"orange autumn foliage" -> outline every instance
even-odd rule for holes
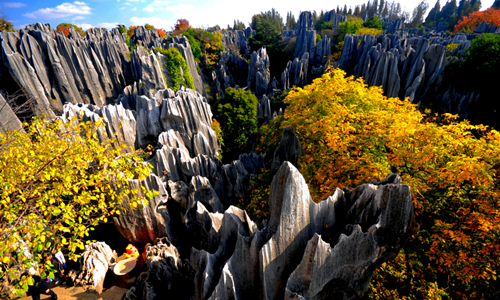
[[[401,99],[384,97],[381,87],[369,87],[360,79],[345,76],[345,72],[337,69],[315,79],[311,85],[291,91],[284,101],[289,106],[285,114],[277,118],[269,125],[263,126],[260,150],[264,151],[278,145],[283,128],[290,126],[294,128],[305,150],[305,154],[299,160],[301,171],[309,186],[313,199],[319,201],[330,194],[335,188],[345,187],[352,188],[375,179],[382,179],[393,171],[399,173],[404,183],[410,186],[420,231],[411,237],[396,259],[383,264],[374,274],[369,291],[371,299],[496,299],[500,298],[500,290],[497,286],[497,272],[500,268],[500,160],[500,133],[481,125],[472,125],[467,121],[457,121],[457,117],[449,114],[440,115],[418,111],[415,105]]]
[[[191,27],[188,20],[186,19],[178,19],[174,26],[174,30],[172,33],[173,36],[177,35],[186,31]]]
[[[479,25],[484,21],[488,23],[493,22],[496,26],[500,26],[500,10],[492,8],[490,8],[484,11],[478,11],[474,12],[469,15],[462,18],[454,28],[454,32],[471,32]]]
[[[160,37],[160,38],[164,38],[166,37],[166,33],[162,30],[160,29],[156,29]]]

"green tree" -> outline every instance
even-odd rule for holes
[[[145,24],[145,26],[144,27],[148,30],[154,30],[154,26],[149,24]]]
[[[79,256],[78,251],[84,248],[85,238],[98,223],[107,222],[110,217],[121,212],[119,206],[124,196],[129,196],[132,207],[139,207],[152,193],[145,194],[140,190],[129,190],[128,178],[144,179],[151,170],[151,166],[144,163],[140,156],[115,139],[106,138],[105,130],[102,121],[81,123],[76,120],[47,122],[36,118],[33,123],[26,129],[27,133],[16,131],[9,131],[0,135],[0,277],[8,280],[19,279],[21,273],[31,268],[38,269],[42,278],[54,276],[52,266],[44,261],[44,252],[67,247],[70,259],[76,260]],[[33,279],[29,277],[20,280],[16,287],[16,293],[21,296]],[[105,138],[101,143],[97,138],[98,134]]]
[[[408,25],[409,28],[417,28],[422,24],[424,20],[423,18],[428,8],[428,3],[424,0],[422,0],[413,11],[412,18],[411,22]]]
[[[500,122],[498,118],[498,113],[500,113],[500,102],[492,100],[491,95],[496,94],[496,85],[498,81],[498,71],[500,67],[500,35],[496,34],[489,34],[485,33],[471,41],[471,45],[465,54],[463,60],[457,60],[445,67],[445,80],[453,85],[453,87],[459,91],[468,92],[474,91],[480,95],[480,98],[469,106],[467,110],[467,118],[475,124],[483,123],[493,126],[498,130],[500,127]]]
[[[431,27],[436,25],[439,19],[438,18],[440,15],[441,10],[440,1],[438,0],[437,1],[435,5],[430,11],[425,20],[425,25]]]
[[[247,143],[247,142],[257,131],[257,108],[258,100],[250,91],[241,89],[235,89],[230,87],[225,90],[225,97],[219,98],[215,117],[220,123],[225,147],[224,152],[224,157],[230,161],[238,155],[238,150]]]
[[[14,26],[8,21],[2,18],[0,18],[0,32],[5,31],[11,32],[14,31]]]
[[[384,22],[380,20],[377,16],[374,16],[368,19],[363,23],[363,27],[379,29],[380,30],[382,30],[384,25]]]
[[[271,77],[278,77],[286,66],[287,62],[294,58],[283,54],[285,45],[282,42],[282,38],[278,28],[269,20],[267,18],[263,18],[257,15],[253,20],[255,24],[251,24],[255,30],[255,34],[251,37],[248,40],[251,51],[257,51],[261,48],[266,48],[268,54],[271,62],[270,69]]]

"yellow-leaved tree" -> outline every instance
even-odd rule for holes
[[[283,128],[290,126],[294,128],[306,152],[300,159],[301,171],[307,182],[314,200],[319,201],[338,187],[352,188],[375,179],[382,179],[393,171],[399,173],[404,183],[410,185],[418,219],[421,231],[411,237],[394,261],[386,262],[375,272],[367,298],[383,299],[499,299],[500,290],[496,273],[500,268],[500,133],[481,125],[475,126],[466,121],[457,121],[457,117],[449,114],[440,115],[419,112],[413,104],[396,98],[387,98],[380,87],[369,87],[360,79],[345,76],[345,72],[337,69],[329,72],[308,86],[291,91],[285,100],[289,107],[284,115],[276,119],[272,124],[263,127],[260,149],[264,151],[277,145]]]
[[[131,151],[117,141],[109,138],[101,142],[97,139],[97,130],[103,126],[102,122],[93,123],[74,120],[67,122],[56,120],[51,123],[37,118],[24,132],[10,131],[0,135],[0,277],[9,281],[20,278],[20,274],[33,268],[42,278],[53,277],[53,267],[44,261],[44,253],[66,247],[69,251],[69,257],[76,260],[84,247],[89,231],[100,222],[106,222],[111,215],[120,213],[119,205],[125,195],[131,198],[131,205],[135,206],[153,196],[152,192],[129,190],[128,178],[145,178],[151,169],[138,152]],[[19,281],[9,296],[22,295],[33,281],[28,275]],[[3,281],[1,293],[5,296],[6,286]]]

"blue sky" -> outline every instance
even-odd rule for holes
[[[285,19],[288,10],[292,12],[297,19],[300,13],[305,10],[328,11],[335,8],[339,5],[343,7],[345,3],[352,6],[367,2],[362,0],[325,1],[321,0],[294,1],[256,0],[247,1],[219,0],[204,1],[200,0],[86,0],[79,1],[49,0],[39,1],[35,0],[3,0],[0,4],[0,8],[16,28],[23,28],[27,24],[38,22],[49,23],[54,27],[63,22],[75,24],[86,30],[91,27],[104,27],[110,29],[118,24],[133,25],[143,25],[147,23],[166,30],[171,30],[177,19],[187,19],[193,27],[206,27],[218,25],[223,28],[233,24],[233,20],[237,19],[247,24],[251,21],[252,15],[275,8]],[[418,0],[398,1],[409,13],[420,1]],[[490,7],[494,0],[482,0],[482,10]],[[428,0],[430,7],[434,6],[436,0]],[[443,6],[446,0],[441,0]]]

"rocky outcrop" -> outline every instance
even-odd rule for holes
[[[385,18],[381,20],[385,23],[384,24],[383,29],[384,33],[389,33],[387,34],[393,33],[398,34],[403,32],[405,28],[404,25],[404,21],[401,19],[395,19],[397,20],[389,19],[385,19]]]
[[[147,199],[146,201],[142,201],[135,207],[140,207],[140,209],[133,209],[129,198],[125,196],[121,205],[121,213],[113,217],[113,222],[118,231],[131,243],[140,243],[145,244],[154,240],[158,237],[169,236],[168,228],[165,224],[169,217],[164,209],[168,198],[168,194],[166,190],[165,185],[156,175],[150,174],[146,179],[142,180],[134,179],[130,179],[128,185],[127,189],[138,192],[138,195]],[[158,194],[152,197],[146,197],[146,194],[157,190]]]
[[[105,242],[94,242],[85,246],[85,249],[81,256],[81,271],[74,280],[75,285],[83,285],[85,289],[96,291],[98,294],[102,293],[105,276],[112,261],[112,259],[116,258],[116,254]]]
[[[263,95],[267,93],[268,88],[270,81],[270,72],[269,70],[270,62],[265,48],[261,48],[256,52],[252,53],[252,54],[249,66],[248,75],[247,85],[250,90],[254,92],[259,100]]]
[[[146,299],[163,299],[167,298],[184,299],[190,299],[194,291],[194,286],[193,281],[195,272],[187,260],[181,259],[177,249],[166,238],[162,238],[155,241],[154,245],[146,244],[146,263],[148,271],[141,274],[137,278],[132,288],[123,297],[124,300]]]
[[[291,163],[295,166],[297,166],[299,156],[306,154],[297,136],[293,127],[286,127],[283,132],[279,147],[276,150],[274,154],[271,169],[279,168],[283,162],[287,161]]]
[[[302,57],[305,52],[311,52],[311,50],[316,44],[316,31],[312,29],[313,25],[312,15],[310,11],[306,11],[301,13],[295,29],[297,37],[296,44],[296,48],[294,57],[298,58]]]
[[[493,33],[498,34],[499,32],[499,26],[495,26],[494,22],[488,23],[485,21],[484,20],[481,24],[476,27],[473,31],[473,33]]]
[[[21,122],[5,99],[1,93],[0,96],[0,132],[2,133],[6,133],[6,131],[17,130],[23,130],[22,124]]]
[[[231,30],[223,31],[222,34],[221,39],[226,49],[234,50],[238,51],[242,55],[250,55],[250,50],[248,42],[248,38],[253,35],[252,28],[248,27],[244,30]]]
[[[219,97],[223,98],[225,94],[224,92],[226,88],[231,87],[235,88],[247,86],[249,64],[237,51],[230,49],[220,53],[219,65],[215,71],[212,71],[211,77],[212,85],[212,89]]]
[[[295,58],[293,62],[291,61],[288,62],[286,67],[281,76],[281,86],[282,90],[289,90],[294,86],[301,87],[305,86],[308,82],[309,58],[309,54],[310,53],[306,52],[302,55],[301,59]]]
[[[429,45],[429,41],[421,37],[414,37],[406,39],[401,39],[396,35],[388,36],[382,35],[377,37],[368,35],[360,36],[347,35],[339,63],[339,67],[345,70],[348,74],[352,74],[357,77],[364,77],[365,82],[369,85],[382,86],[387,96],[392,97],[398,96],[402,99],[409,97],[412,102],[425,96],[429,89],[443,72],[445,64],[446,47],[438,44]]]
[[[48,24],[36,23],[16,32],[9,33],[4,31],[1,35],[1,73],[0,88],[7,90],[11,95],[21,89],[27,102],[29,98],[34,104],[33,114],[45,114],[52,117],[62,112],[63,103],[82,103],[102,105],[109,101],[115,100],[122,91],[125,84],[124,69],[127,65],[126,48],[123,36],[116,31],[115,34],[94,30],[84,39],[74,32],[67,38],[57,32]]]
[[[185,290],[183,296],[198,299],[329,299],[334,295],[348,300],[361,295],[367,290],[372,271],[385,261],[396,256],[406,240],[417,228],[409,186],[399,184],[400,178],[394,174],[380,182],[374,182],[352,189],[337,190],[331,196],[316,204],[311,199],[307,185],[297,169],[285,161],[273,179],[269,200],[269,222],[261,230],[250,220],[245,212],[230,206],[223,214],[208,212],[199,201],[186,216],[188,232],[193,232],[202,242],[190,249],[189,261],[195,272],[193,277],[194,289]],[[149,267],[147,278],[163,276],[163,271]],[[168,251],[172,269],[179,260],[175,251]],[[151,285],[137,281],[133,291],[148,289]]]
[[[259,100],[257,108],[257,115],[258,123],[261,124],[267,123],[268,121],[272,119],[272,115],[270,106],[270,102],[269,98],[265,95],[264,94],[260,100]]]
[[[130,44],[131,48],[137,46],[137,47],[141,46],[150,49],[158,47],[161,47],[162,42],[158,33],[156,30],[148,30],[143,26],[139,26],[135,28],[134,33],[130,39]]]
[[[347,15],[337,14],[335,10],[328,11],[330,12],[325,13],[324,20],[327,22],[332,22],[332,29],[337,28],[340,22],[347,22]]]
[[[162,75],[161,68],[158,61],[156,56],[147,52],[141,45],[132,52],[131,57],[131,68],[133,77],[137,79],[141,79],[142,85],[141,87],[147,97],[153,98],[157,91],[161,89],[166,89],[166,84]]]

